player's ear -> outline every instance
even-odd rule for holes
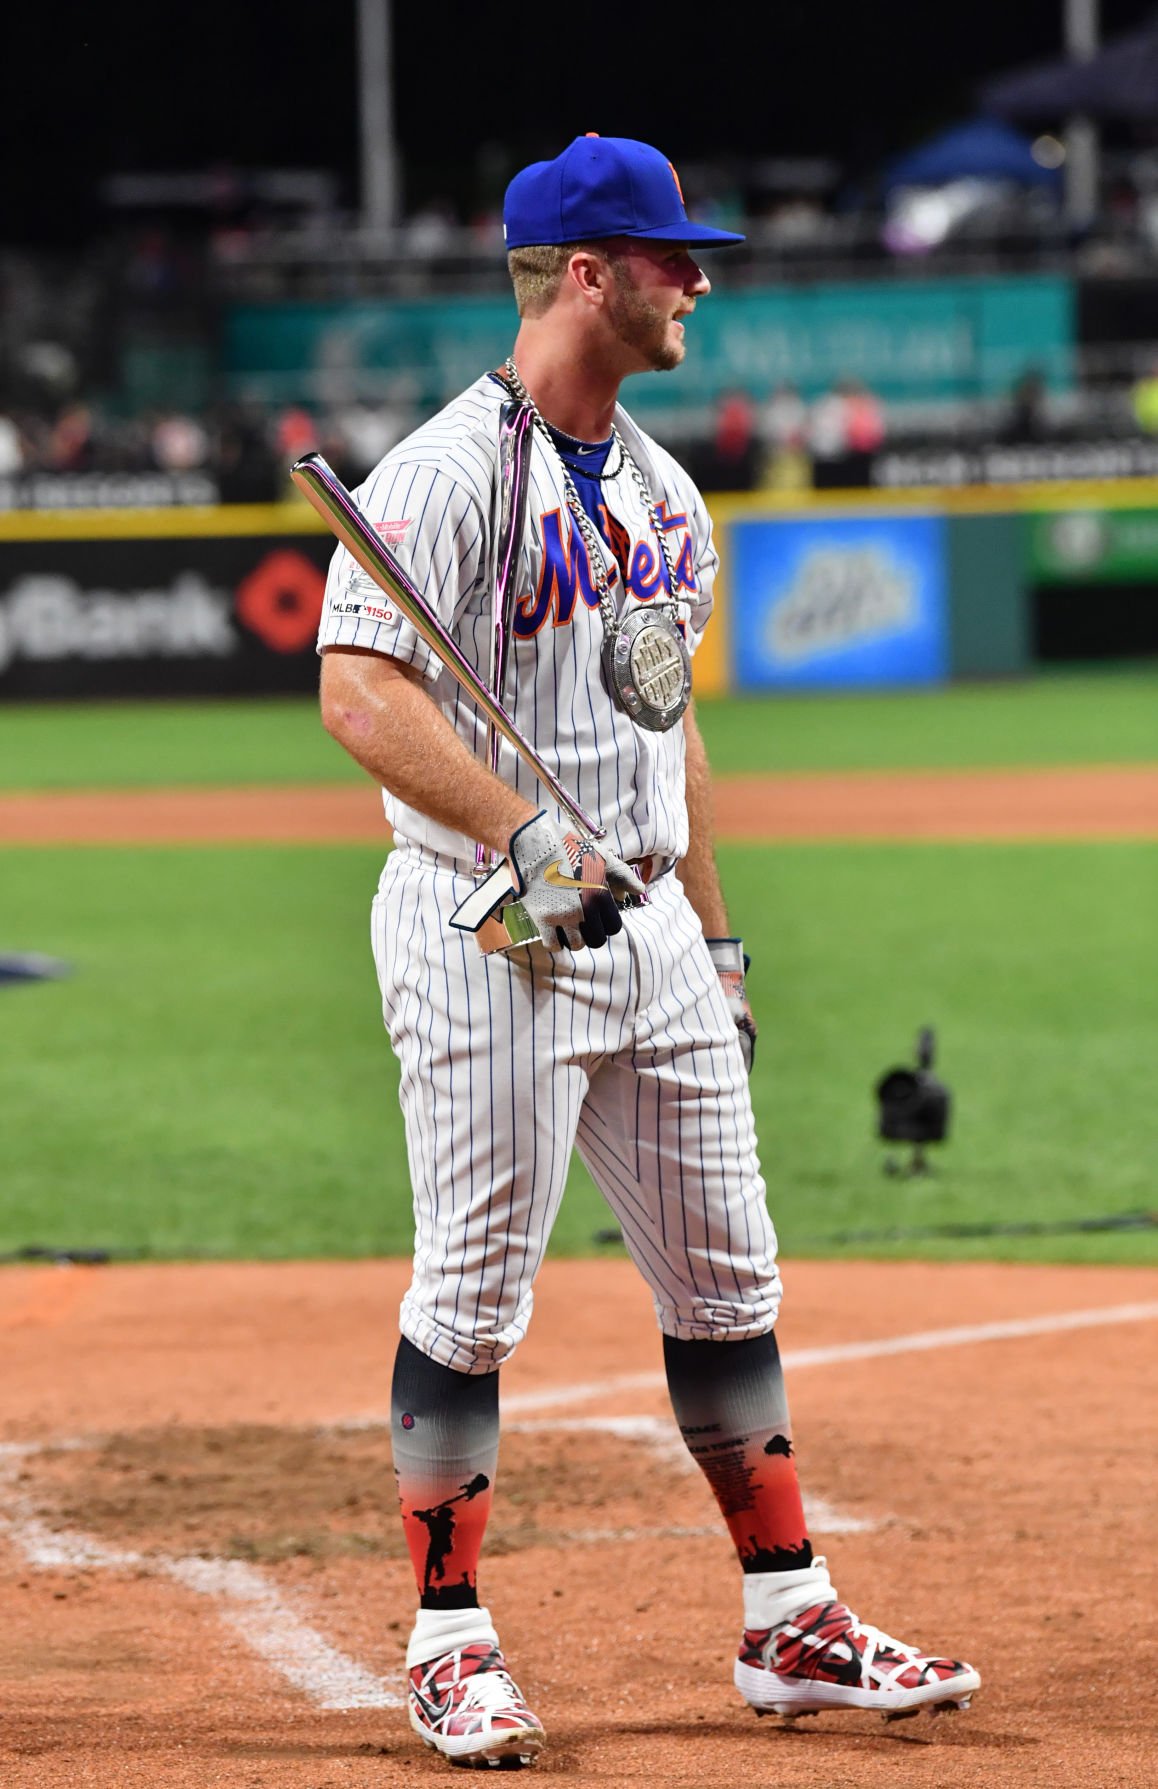
[[[598,304],[603,303],[613,280],[613,272],[608,258],[594,248],[580,248],[570,258],[567,268],[567,276],[580,296],[589,303]]]

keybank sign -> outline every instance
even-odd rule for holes
[[[29,537],[24,528],[7,540],[0,516],[0,697],[193,696],[316,690],[315,642],[332,542],[329,535],[236,534],[175,536],[168,526],[147,534],[136,517],[123,536],[59,537],[46,519],[42,538]]]
[[[125,592],[83,589],[70,576],[47,574],[18,578],[0,601],[0,674],[19,658],[40,662],[73,658],[93,660],[227,656],[237,651],[238,635],[231,619],[232,592],[214,588],[197,572],[178,573],[167,588]]]

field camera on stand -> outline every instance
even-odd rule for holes
[[[913,1152],[908,1164],[901,1164],[892,1156],[885,1158],[884,1173],[891,1175],[915,1176],[929,1174],[934,1170],[924,1154],[927,1144],[944,1142],[948,1132],[951,1097],[949,1088],[931,1073],[934,1057],[935,1041],[933,1028],[926,1026],[919,1031],[917,1039],[917,1065],[915,1069],[900,1067],[890,1069],[878,1080],[875,1090],[880,1109],[877,1135],[888,1142],[913,1144]]]

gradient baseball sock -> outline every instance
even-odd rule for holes
[[[770,1334],[737,1341],[681,1340],[664,1335],[664,1359],[672,1407],[687,1447],[709,1482],[735,1544],[744,1573],[746,1625],[775,1625],[760,1618],[786,1601],[805,1607],[813,1587],[812,1558],[795,1466],[783,1377],[775,1335]]]
[[[392,1395],[392,1450],[404,1532],[416,1576],[421,1604],[416,1632],[434,1647],[427,1658],[471,1639],[491,1638],[489,1614],[478,1607],[477,1572],[481,1545],[491,1505],[499,1441],[498,1372],[469,1376],[434,1362],[403,1337],[395,1361]],[[433,1646],[434,1640],[448,1638],[446,1646]]]

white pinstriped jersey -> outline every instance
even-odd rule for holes
[[[601,674],[602,627],[584,541],[568,510],[558,460],[534,430],[528,504],[503,702],[516,724],[584,810],[599,820],[620,855],[683,857],[688,847],[682,727],[660,734],[640,730],[613,702]],[[507,394],[488,373],[389,453],[356,492],[360,505],[484,681],[488,678],[492,628],[492,547],[500,410]],[[340,546],[331,563],[317,649],[345,645],[367,648],[412,663],[421,671],[438,706],[478,758],[486,757],[487,720],[412,627]],[[656,503],[675,567],[678,614],[693,652],[710,614],[716,558],[706,506],[686,472],[617,406],[616,421]],[[617,609],[667,597],[663,564],[645,506],[629,470],[613,447],[602,487],[608,514],[606,564]],[[423,848],[473,863],[474,843],[384,793],[385,812],[400,845]],[[503,741],[498,766],[500,777],[536,805],[554,807],[512,748]]]

